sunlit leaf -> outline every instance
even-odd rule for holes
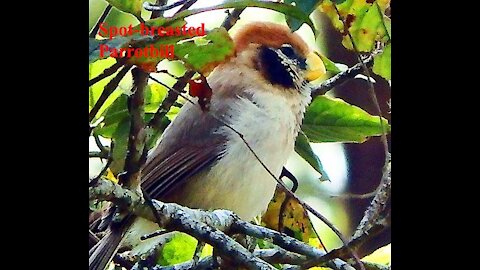
[[[122,11],[135,15],[136,17],[140,17],[143,6],[143,0],[105,0],[113,6]]]
[[[375,1],[365,0],[346,0],[336,6],[347,27],[345,28],[343,23],[340,19],[331,0],[324,0],[320,6],[321,11],[323,12],[331,19],[333,26],[343,34],[343,39],[342,44],[349,49],[353,49],[352,44],[345,29],[348,29],[358,50],[362,52],[368,52],[373,50],[376,41],[380,41],[384,42],[388,41],[388,35],[384,20],[384,13],[386,9],[390,4],[390,0]]]
[[[94,106],[101,94],[105,86],[115,75],[110,76],[100,81],[89,87],[89,110]],[[107,68],[114,64],[117,61],[113,58],[109,58],[101,60],[94,62],[96,63],[89,64],[89,79],[91,79],[104,72],[103,71]],[[104,105],[108,107],[110,103],[108,98]]]
[[[262,218],[262,222],[267,227],[279,231],[304,242],[309,243],[309,239],[315,236],[312,224],[306,211],[300,203],[296,199],[287,196],[287,195],[282,189],[276,188],[275,194]]]
[[[377,136],[382,134],[382,128],[379,117],[371,115],[360,108],[349,104],[342,100],[337,98],[332,98],[325,96],[318,96],[310,105],[306,111],[302,126],[302,130],[311,142],[355,142],[359,143],[363,142],[370,136]],[[389,132],[390,128],[386,119],[382,118],[383,127]]]
[[[341,72],[341,71],[336,64],[325,56],[321,54],[317,54],[319,55],[321,59],[324,64],[327,71],[332,73],[334,75]]]
[[[380,55],[375,56],[374,59],[373,72],[379,75],[388,80],[391,80],[391,44],[388,44]]]
[[[314,153],[312,148],[306,135],[302,132],[300,132],[297,137],[295,144],[295,151],[306,161],[318,172],[322,175],[320,180],[324,181],[328,181],[329,179],[328,175],[327,174],[324,170],[321,162],[318,156]]]
[[[370,262],[374,263],[383,264],[390,264],[391,258],[391,243],[387,245],[382,247],[376,250],[371,254],[362,258],[362,261]]]
[[[163,246],[159,259],[157,262],[161,265],[172,265],[187,261],[191,259],[194,255],[197,243],[197,240],[191,236],[180,232],[175,234],[171,240]]]
[[[175,45],[175,56],[185,62],[187,66],[207,76],[209,72],[220,63],[225,61],[234,54],[234,44],[231,38],[225,28],[215,28],[205,36],[200,38],[208,42],[204,45],[198,45],[196,42],[192,41],[183,42]]]

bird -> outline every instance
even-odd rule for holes
[[[157,145],[149,154],[141,173],[141,185],[143,192],[148,193],[149,197],[164,202],[172,202],[188,207],[208,210],[221,209],[230,210],[244,220],[250,221],[265,211],[274,194],[277,183],[247,147],[246,142],[274,176],[279,177],[288,158],[294,151],[294,146],[306,108],[311,101],[311,81],[319,78],[327,72],[319,55],[313,51],[299,35],[283,25],[269,22],[251,22],[242,26],[233,37],[235,48],[234,56],[217,66],[206,79],[212,90],[208,111],[203,110],[197,102],[184,104],[176,117],[163,133]],[[104,270],[120,247],[135,249],[142,245],[139,237],[159,229],[156,223],[130,215],[118,224],[111,223],[105,235],[89,252],[89,270]],[[156,241],[153,237],[142,242]],[[237,131],[227,127],[225,123]]]

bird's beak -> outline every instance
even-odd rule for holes
[[[305,73],[305,78],[306,80],[311,81],[315,80],[326,74],[326,69],[324,64],[320,57],[317,53],[313,52],[312,52],[307,55],[306,59],[307,69]]]

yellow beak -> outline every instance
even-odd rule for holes
[[[307,69],[305,73],[305,77],[308,81],[312,81],[317,79],[326,74],[326,70],[325,66],[323,62],[317,53],[313,52],[312,52],[307,55],[306,59]]]

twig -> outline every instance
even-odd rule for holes
[[[204,247],[205,247],[205,242],[198,241],[194,254],[192,259],[195,265],[198,264],[199,261]],[[257,255],[256,257],[258,257]]]
[[[379,217],[380,213],[384,210],[388,200],[389,200],[391,193],[391,163],[389,160],[386,165],[384,170],[380,187],[377,192],[370,205],[365,212],[363,217],[356,229],[353,238],[356,238],[363,234],[367,230],[374,224],[375,220]]]
[[[126,58],[122,58],[118,59],[116,63],[115,63],[111,66],[107,68],[100,74],[96,77],[89,80],[89,86],[91,86],[105,78],[114,74],[119,68],[125,64]]]
[[[386,217],[376,221],[368,230],[363,232],[363,234],[357,237],[352,239],[348,244],[341,247],[333,250],[323,256],[312,259],[301,265],[306,268],[312,267],[323,263],[333,259],[333,258],[348,259],[350,253],[349,249],[352,249],[356,251],[370,239],[390,227],[390,214],[387,214]],[[369,254],[376,249],[367,250],[362,253],[362,257]]]
[[[108,153],[109,151],[102,143],[100,140],[99,136],[94,134],[94,136],[93,134],[94,140],[97,146],[102,153]]]
[[[168,231],[163,229],[159,229],[161,230],[158,230],[154,232],[144,235],[140,237],[140,240],[145,240],[168,233]],[[153,203],[153,200],[152,201]]]
[[[367,193],[361,194],[357,194],[347,193],[336,195],[330,195],[330,198],[341,199],[347,200],[350,199],[367,199],[372,197],[376,195],[377,189],[374,190],[374,191]]]
[[[107,161],[106,163],[98,175],[93,179],[89,182],[89,187],[90,187],[96,184],[99,179],[105,174],[113,161],[113,156],[112,158],[113,151],[115,144],[113,140],[111,140],[110,145],[110,149],[107,153]],[[98,143],[102,144],[101,143],[100,140]]]
[[[97,34],[101,23],[105,20],[109,13],[112,8],[112,5],[108,4],[107,6],[97,21],[94,27],[89,34],[90,39],[91,38],[95,38],[96,34]]]
[[[100,109],[109,96],[110,96],[117,87],[119,83],[123,78],[129,70],[131,67],[131,65],[126,65],[126,66],[122,68],[112,80],[105,86],[103,91],[99,98],[91,110],[89,114],[89,123],[93,120]]]
[[[108,153],[106,153],[99,151],[89,151],[89,158],[96,158],[107,159],[108,157]]]
[[[360,62],[350,68],[335,75],[328,79],[324,81],[317,87],[311,91],[312,100],[313,99],[318,96],[324,94],[333,88],[337,86],[342,84],[347,81],[354,78],[357,75],[362,73],[363,66]],[[371,66],[373,65],[374,55],[383,52],[379,50],[368,57],[364,60],[366,65]]]
[[[231,29],[240,18],[241,13],[246,9],[244,8],[236,8],[231,12],[230,13],[227,9],[227,16],[222,24],[222,28],[223,26],[227,31]]]
[[[178,1],[168,5],[155,5],[148,2],[144,2],[142,7],[148,11],[165,11],[179,6],[184,4],[190,0],[180,0]]]
[[[182,11],[186,10],[191,7],[191,6],[197,2],[197,0],[187,0],[185,3],[176,13],[178,13]]]
[[[150,19],[153,19],[163,16],[164,11],[153,11],[151,14]],[[159,6],[161,6],[165,5],[168,1],[169,0],[156,0],[155,4]],[[145,3],[144,4],[145,6]]]

